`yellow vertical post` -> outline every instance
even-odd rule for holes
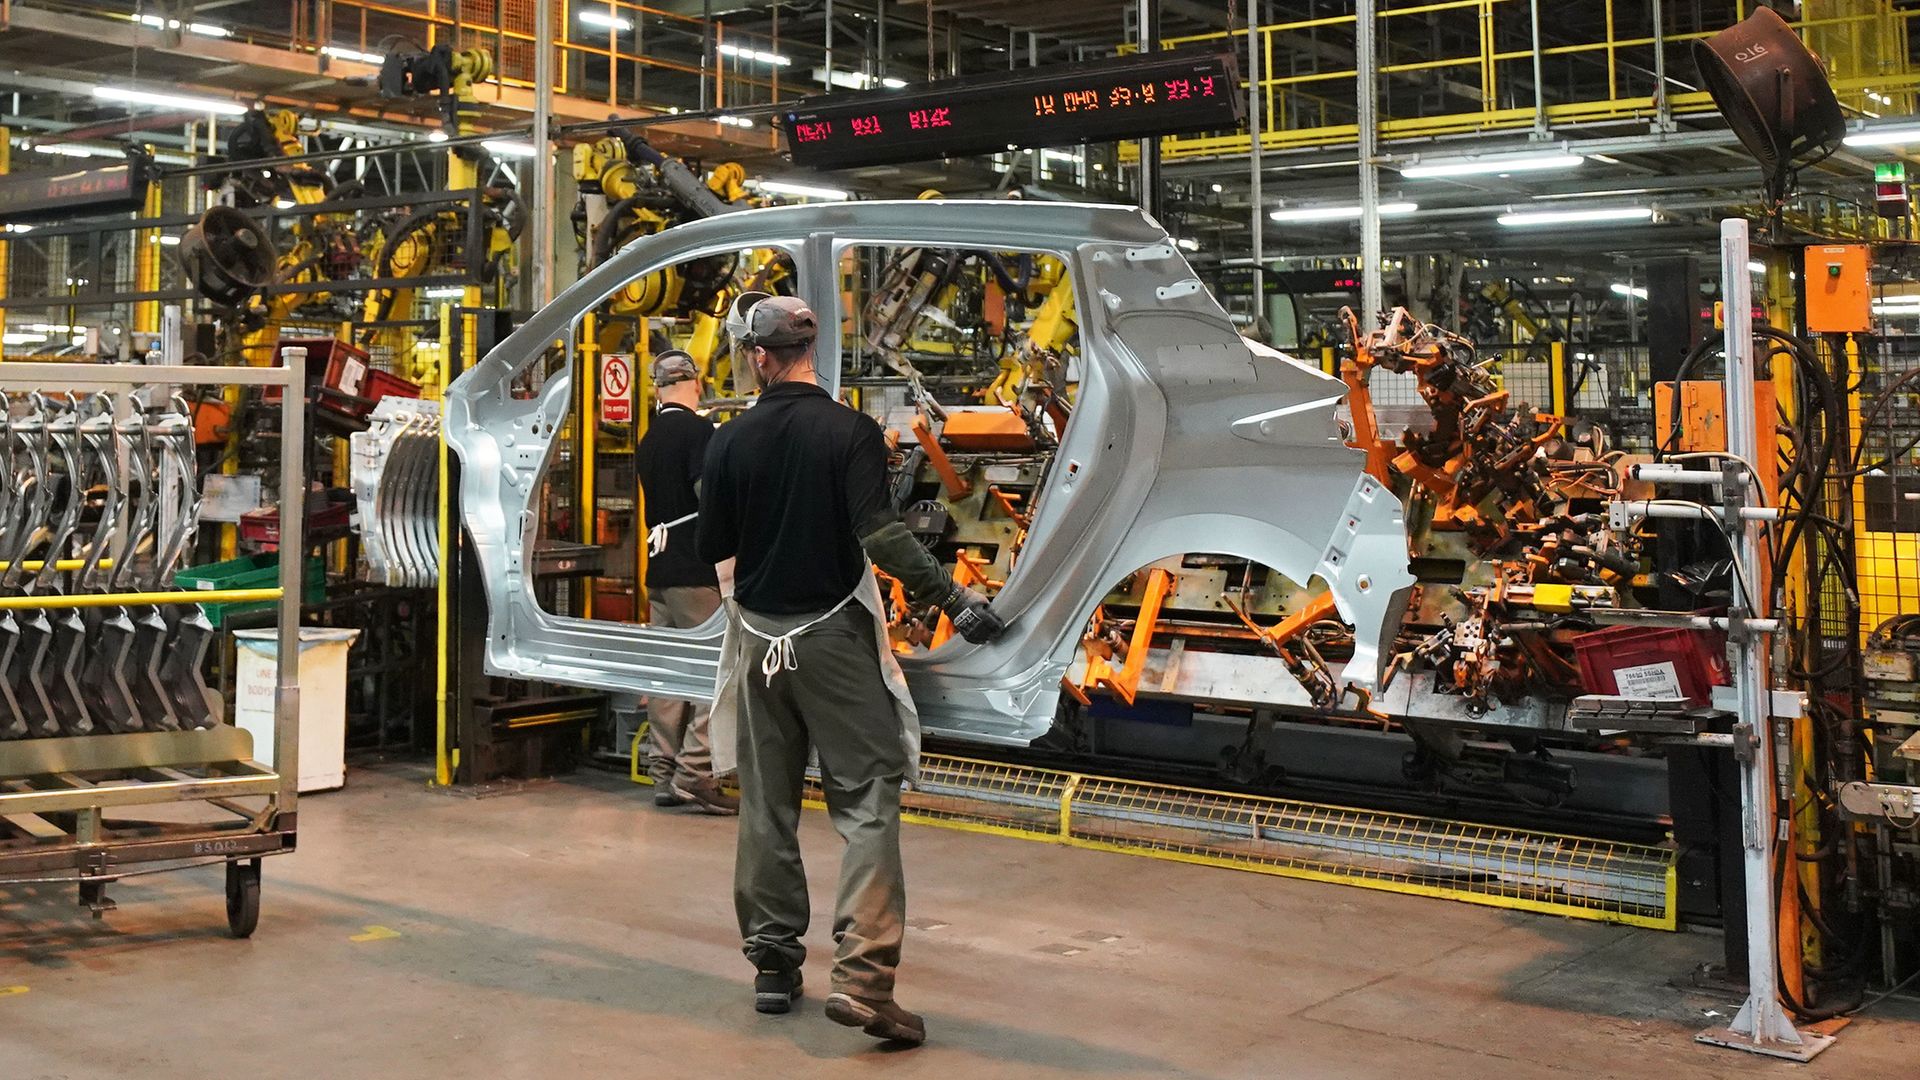
[[[137,230],[134,237],[135,292],[151,292],[159,290],[161,265],[160,232],[156,227]],[[161,320],[161,303],[153,299],[136,302],[134,309],[133,329],[136,333],[150,335],[159,332]],[[155,218],[161,213],[163,189],[161,183],[149,181],[146,186],[141,209],[142,218]]]
[[[1549,344],[1549,383],[1551,403],[1551,410],[1555,416],[1567,417],[1572,404],[1569,398],[1568,370],[1566,364],[1566,342],[1554,341]]]
[[[1323,372],[1329,375],[1337,375],[1338,369],[1335,347],[1326,346],[1321,349],[1321,361],[1320,365]]]
[[[443,422],[438,447],[438,489],[436,583],[436,707],[435,784],[448,787],[452,781],[452,764],[448,748],[450,651],[449,621],[450,511],[450,460]],[[440,315],[440,338],[443,344],[436,367],[434,385],[437,396],[444,401],[448,365],[446,344],[454,340],[452,334],[464,331],[464,326],[455,327],[448,306],[443,306]]]
[[[581,543],[591,545],[596,540],[597,416],[599,374],[597,344],[593,333],[595,316],[589,312],[576,335],[578,359],[575,438],[576,463],[578,480],[576,508],[578,538]],[[583,618],[592,618],[596,578],[582,578],[582,594],[579,610]]]

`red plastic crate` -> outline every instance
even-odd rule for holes
[[[241,515],[238,525],[240,540],[269,546],[278,546],[280,531],[280,515],[277,507],[268,507],[245,512]],[[352,503],[338,502],[321,509],[310,511],[305,525],[309,535],[319,530],[342,527],[349,523],[352,507]]]
[[[1622,626],[1586,633],[1572,639],[1585,690],[1593,694],[1649,698],[1675,696],[1674,691],[1700,707],[1711,703],[1711,686],[1731,683],[1725,657],[1726,636],[1722,632],[1675,628]]]

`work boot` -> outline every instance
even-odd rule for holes
[[[711,776],[700,776],[684,783],[676,781],[669,786],[670,793],[683,801],[694,803],[702,813],[727,816],[737,815],[739,811],[739,800],[724,792]]]
[[[688,800],[676,794],[670,782],[664,781],[657,781],[654,786],[653,801],[657,807],[670,808],[686,805]]]
[[[792,1002],[802,995],[803,976],[797,968],[778,966],[763,966],[758,969],[755,980],[755,1010],[764,1014],[784,1014],[790,1011]]]
[[[837,991],[827,997],[824,1008],[828,1018],[844,1026],[861,1028],[864,1033],[878,1039],[918,1045],[925,1041],[926,1033],[923,1018],[898,1006],[893,1000],[879,1001]]]

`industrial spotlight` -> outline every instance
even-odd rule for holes
[[[1736,135],[1761,166],[1767,197],[1776,214],[1791,190],[1793,171],[1827,158],[1840,146],[1845,132],[1842,111],[1821,66],[1783,19],[1769,8],[1759,7],[1745,20],[1695,44],[1695,61],[1710,95]]]

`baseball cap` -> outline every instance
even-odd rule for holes
[[[681,349],[667,349],[655,355],[651,365],[651,375],[654,385],[664,387],[699,378],[699,371],[691,355]]]
[[[804,344],[812,341],[818,336],[818,322],[814,312],[798,297],[772,296],[753,306],[746,314],[747,332],[741,340],[753,346],[780,346]]]

